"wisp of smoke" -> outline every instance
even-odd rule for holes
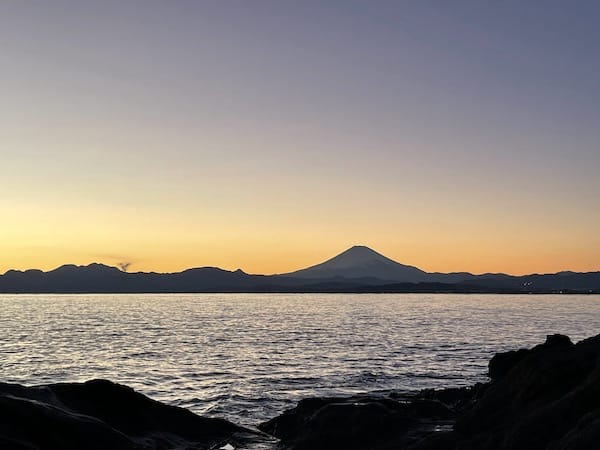
[[[131,262],[122,262],[118,263],[119,268],[124,272],[127,272],[128,269],[131,264]]]

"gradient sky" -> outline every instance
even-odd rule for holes
[[[434,271],[508,272],[515,273],[600,270],[600,2],[590,1],[226,1],[163,0],[125,1],[4,0],[0,2],[0,273],[12,268],[53,268],[65,263],[132,262],[131,270],[173,271],[207,265],[258,273],[281,273],[319,262],[355,244],[365,244],[403,263]]]

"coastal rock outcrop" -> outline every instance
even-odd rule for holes
[[[185,409],[162,404],[136,392],[131,388],[104,380],[93,380],[83,383],[70,383],[31,387],[12,384],[0,383],[0,448],[14,450],[109,450],[190,449],[213,449],[229,444],[235,448],[265,439],[261,434],[222,419],[200,417]]]
[[[401,394],[361,395],[345,398],[315,398],[302,400],[296,407],[269,421],[259,425],[259,429],[280,439],[280,448],[291,450],[350,449],[366,449],[379,450],[409,448],[417,445],[429,436],[451,430],[456,420],[477,394],[482,385],[477,385],[470,388],[439,390],[425,390],[415,394]]]
[[[500,450],[535,449],[569,450],[598,448],[600,441],[600,336],[584,340],[574,346],[566,336],[555,335],[548,337],[546,343],[525,351],[513,352],[502,358],[494,357],[490,363],[490,374],[492,380],[484,395],[474,403],[473,407],[457,420],[454,429],[460,449],[487,449]],[[503,367],[499,372],[497,365],[501,358]],[[507,362],[514,358],[512,365]]]
[[[292,450],[346,449],[479,450],[585,450],[598,448],[600,441],[600,335],[574,344],[565,335],[550,335],[546,342],[531,349],[508,352],[494,356],[489,365],[490,382],[469,388],[422,391],[413,395],[361,396],[346,398],[326,398],[303,400],[294,408],[258,427],[262,430],[281,439],[280,448]]]

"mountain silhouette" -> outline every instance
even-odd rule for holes
[[[36,270],[19,271],[11,270],[0,276],[0,292],[30,293],[43,292],[71,293],[90,292],[102,293],[153,292],[237,292],[254,289],[263,285],[262,281],[265,277],[261,275],[249,275],[240,270],[232,272],[213,267],[194,268],[175,273],[136,272],[132,273],[123,271],[117,268],[95,263],[84,266],[79,266],[68,264],[47,272]]]
[[[365,278],[375,278],[383,281],[398,282],[407,282],[414,283],[428,281],[427,273],[415,267],[402,264],[392,260],[366,246],[357,245],[322,263],[306,268],[285,275],[292,278],[315,279],[344,278],[348,279]]]
[[[464,272],[450,273],[429,273],[415,267],[398,263],[365,246],[355,246],[324,262],[298,271],[280,275],[250,275],[241,270],[229,271],[214,267],[194,268],[175,273],[135,272],[126,272],[115,267],[94,263],[84,266],[68,264],[47,272],[33,269],[24,271],[10,270],[0,277],[0,293],[120,293],[221,292],[348,292],[366,293],[403,292],[506,293],[549,293],[553,292],[576,293],[600,293],[600,272],[579,273],[566,271],[553,274],[536,274],[521,276],[502,274],[490,274],[476,275]]]

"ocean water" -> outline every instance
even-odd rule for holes
[[[158,400],[188,408],[196,413],[227,418],[241,424],[253,425],[277,415],[303,397],[319,395],[342,395],[365,392],[466,385],[485,380],[488,360],[496,352],[536,345],[552,333],[568,334],[575,341],[600,333],[600,296],[536,295],[448,295],[258,294],[137,294],[133,295],[0,295],[0,381],[33,384],[80,381],[100,377],[124,383]]]

